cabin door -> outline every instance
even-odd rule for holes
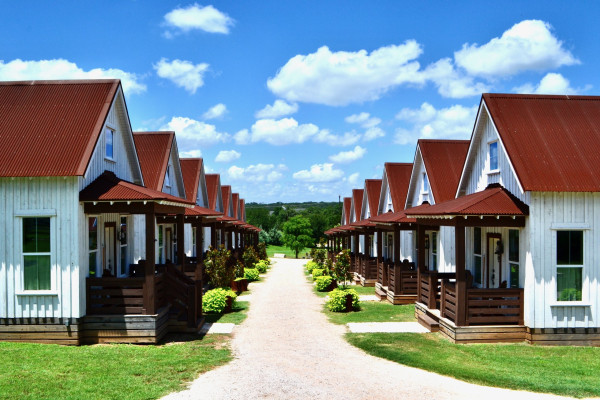
[[[115,234],[116,228],[116,224],[113,222],[109,223],[106,223],[104,229],[104,248],[103,257],[104,263],[102,276],[110,274],[112,276],[116,276],[116,238]]]
[[[498,234],[488,234],[487,259],[487,265],[486,278],[487,288],[498,288],[500,284],[501,280],[500,262],[497,254],[494,253],[502,237]]]
[[[166,228],[165,231],[165,259],[171,262],[174,262],[173,257],[173,242],[172,229],[170,228]]]

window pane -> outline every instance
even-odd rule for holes
[[[90,217],[88,220],[89,243],[89,250],[97,250],[98,246],[97,239],[97,217]]]
[[[490,170],[494,170],[498,169],[498,160],[497,147],[498,143],[496,142],[492,142],[494,143],[490,143],[489,147],[490,151]]]
[[[482,281],[482,270],[481,266],[482,264],[482,260],[481,256],[475,256],[474,259],[474,283],[481,285]]]
[[[519,288],[519,264],[512,264],[511,262],[510,267],[510,288]]]
[[[24,290],[51,290],[50,255],[43,255],[41,256],[24,256]]]
[[[32,253],[37,252],[36,247],[37,249],[36,242],[36,218],[23,218],[23,253]]]
[[[432,252],[436,254],[437,254],[437,234],[438,233],[434,232],[432,234]]]
[[[509,261],[518,262],[519,262],[519,231],[517,230],[509,230]]]
[[[583,265],[583,231],[557,231],[557,265]]]
[[[122,275],[126,274],[127,260],[127,246],[121,246],[120,251],[120,274]]]
[[[570,231],[570,253],[569,264],[583,265],[583,231]]]
[[[111,158],[113,158],[113,131],[107,128],[105,136],[106,152],[106,157]]]
[[[121,217],[120,220],[120,228],[122,236],[120,237],[120,241],[122,245],[126,245],[127,243],[127,217]]]
[[[23,218],[23,253],[50,252],[50,218]]]
[[[557,268],[557,301],[582,301],[582,268]]]
[[[569,264],[569,231],[557,231],[557,264],[562,265]]]
[[[423,179],[422,177],[423,185],[423,190],[424,192],[428,192],[429,190],[429,186],[427,176],[426,174],[423,174]]]
[[[97,268],[97,256],[96,258],[97,253],[95,252],[90,252],[89,255],[89,276],[91,277],[95,277],[98,275],[96,274]]]
[[[477,227],[475,227],[474,230],[474,253],[477,254],[481,254],[481,228]]]

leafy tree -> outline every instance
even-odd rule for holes
[[[294,251],[297,259],[298,257],[298,253],[306,248],[311,246],[313,240],[311,236],[312,232],[310,224],[310,220],[302,216],[294,216],[287,221],[283,226],[283,241],[284,245]]]
[[[339,282],[343,282],[342,286],[345,288],[346,287],[346,283],[348,276],[348,272],[350,268],[350,257],[348,249],[344,249],[337,255],[335,263],[333,265],[333,276],[335,280]]]
[[[232,253],[222,245],[216,249],[211,246],[204,262],[206,268],[206,272],[210,278],[210,281],[214,288],[230,288],[230,283],[235,277],[235,269],[227,267]]]

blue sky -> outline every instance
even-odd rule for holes
[[[0,29],[0,80],[69,79],[114,77],[122,79],[133,130],[175,130],[182,156],[203,156],[207,171],[221,173],[222,184],[229,184],[249,202],[302,201],[333,201],[364,185],[364,178],[381,178],[383,162],[412,162],[417,138],[469,139],[482,92],[575,94],[598,95],[600,44],[596,30],[600,3],[552,1],[453,2],[347,1],[233,1],[207,2],[121,1],[3,2]]]

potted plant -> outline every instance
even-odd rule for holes
[[[233,291],[238,292],[243,292],[248,290],[248,281],[244,275],[244,267],[242,263],[238,261],[235,267],[235,279],[231,283],[231,287]]]

